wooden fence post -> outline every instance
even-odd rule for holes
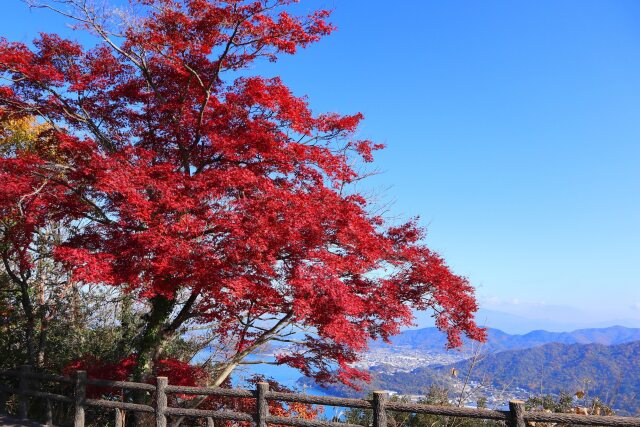
[[[124,427],[125,420],[124,417],[124,410],[123,410],[119,408],[115,408],[115,427]]]
[[[0,414],[6,414],[6,410],[7,394],[4,390],[0,390]]]
[[[156,377],[156,427],[166,427],[167,423],[166,417],[165,413],[167,408],[167,399],[166,388],[168,384],[168,377]]]
[[[373,427],[387,427],[387,416],[385,407],[388,399],[388,393],[381,391],[373,391]]]
[[[269,384],[265,382],[260,382],[256,384],[256,427],[266,427],[267,425],[266,419],[269,415],[269,411],[268,402],[266,398],[266,394],[269,390]]]
[[[29,384],[29,380],[28,376],[31,372],[31,365],[23,365],[20,367],[19,382],[19,405],[18,412],[19,418],[24,420],[27,419],[28,413],[28,409],[29,397],[27,394]]]
[[[513,400],[509,402],[511,427],[527,427],[524,419],[525,406],[524,408],[524,402],[519,400]]]
[[[84,407],[86,396],[86,391],[87,371],[76,371],[75,375],[74,388],[74,427],[84,427],[85,423],[85,412]]]
[[[53,415],[52,404],[50,399],[46,399],[45,403],[46,405],[46,420],[45,425],[48,426],[53,426]]]

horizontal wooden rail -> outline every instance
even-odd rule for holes
[[[255,397],[254,391],[239,389],[227,389],[219,387],[202,387],[180,386],[175,386],[169,385],[165,389],[166,393],[174,394],[197,395],[208,395],[226,397],[249,398]]]
[[[612,416],[581,415],[575,414],[543,413],[545,412],[526,412],[523,418],[527,421],[552,423],[580,425],[592,425],[616,427],[635,427],[640,426],[640,418]]]
[[[510,412],[484,409],[479,409],[462,407],[448,406],[429,405],[418,403],[388,402],[385,405],[385,409],[399,412],[418,413],[434,415],[458,417],[507,421],[510,419]]]
[[[131,403],[99,399],[85,399],[84,405],[88,406],[114,409],[114,408],[132,411],[137,412],[154,413],[155,411],[154,407],[148,405]]]
[[[86,384],[95,386],[117,388],[130,390],[155,391],[155,386],[150,384],[144,383],[127,382],[123,381],[117,381],[97,379],[87,379]]]
[[[240,412],[221,410],[204,410],[188,408],[168,408],[164,411],[166,415],[183,416],[188,417],[207,418],[243,422],[250,422],[254,421],[253,416],[249,414]]]
[[[74,427],[85,427],[84,411],[86,407],[114,409],[117,423],[122,423],[123,411],[150,413],[156,414],[156,427],[167,427],[167,417],[189,417],[252,423],[257,427],[266,427],[271,424],[298,427],[362,427],[352,424],[312,419],[273,416],[269,414],[268,401],[325,405],[352,408],[373,410],[373,427],[387,427],[387,411],[427,414],[441,416],[495,420],[504,422],[510,427],[525,427],[527,422],[534,422],[615,427],[640,427],[640,417],[601,416],[525,411],[523,401],[509,401],[509,411],[504,411],[389,401],[386,392],[374,392],[373,399],[354,399],[270,391],[267,383],[258,383],[255,390],[231,389],[216,387],[197,387],[169,385],[166,377],[157,377],[155,385],[151,384],[97,379],[87,379],[85,371],[79,371],[72,377],[32,372],[30,367],[24,366],[17,370],[0,372],[0,378],[19,380],[18,389],[0,384],[0,411],[4,412],[7,395],[17,395],[19,417],[26,418],[30,397],[46,400],[47,423],[51,423],[51,402],[60,402],[74,405]],[[229,397],[233,398],[256,399],[256,411],[252,414],[227,410],[209,410],[193,408],[171,407],[167,406],[167,396],[171,394]],[[148,392],[155,397],[152,405],[101,399],[86,398],[86,385]],[[31,385],[37,382],[54,382],[73,385],[73,397],[36,390]]]
[[[266,395],[266,399],[287,402],[324,405],[354,408],[365,409],[372,409],[373,407],[371,402],[363,399],[343,398],[324,396],[319,396],[293,393],[277,392],[270,391]]]
[[[49,400],[69,403],[73,403],[74,399],[70,397],[62,395],[44,392],[35,391],[27,390],[26,395],[30,396],[47,399]]]

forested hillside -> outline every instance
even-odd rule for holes
[[[609,346],[598,344],[573,344],[569,345],[554,343],[531,349],[507,351],[487,356],[477,364],[473,370],[471,377],[476,380],[487,379],[498,386],[519,387],[543,393],[549,393],[585,391],[608,400],[615,400],[617,406],[628,406],[640,410],[640,402],[637,398],[640,394],[640,341]],[[452,365],[462,372],[467,372],[470,362],[466,360]],[[442,372],[450,370],[449,366],[438,368]]]

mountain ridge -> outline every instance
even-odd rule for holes
[[[499,329],[488,328],[488,339],[484,346],[484,351],[496,352],[520,349],[532,348],[551,343],[572,344],[592,344],[615,345],[636,341],[640,341],[640,328],[632,328],[616,325],[604,328],[592,328],[578,329],[568,332],[551,332],[544,330],[536,330],[523,334],[509,334]],[[447,342],[446,335],[434,327],[424,328],[404,331],[390,339],[390,343],[371,342],[371,349],[399,347],[439,352],[444,351]],[[464,346],[468,348],[474,343],[465,338]]]

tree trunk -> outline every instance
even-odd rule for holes
[[[35,366],[37,358],[36,349],[36,319],[26,284],[20,282],[21,295],[20,298],[26,321],[26,327],[25,331],[27,348],[27,363],[32,366]]]
[[[123,297],[119,315],[119,319],[122,333],[117,346],[117,354],[130,354],[135,339],[136,327],[135,316],[133,310],[133,296],[129,294],[125,294]]]
[[[171,300],[163,296],[158,295],[151,299],[151,309],[144,317],[146,323],[142,332],[136,341],[134,348],[137,356],[137,362],[133,374],[133,382],[147,382],[155,373],[157,360],[162,356],[166,341],[171,337],[166,332],[165,327],[175,305],[175,299]],[[134,402],[142,404],[149,403],[150,398],[145,391],[135,391],[133,394]],[[136,413],[134,417],[129,418],[136,426],[143,426],[146,420],[145,414],[141,413]]]
[[[37,286],[38,314],[40,326],[39,331],[38,345],[37,349],[36,366],[40,368],[44,367],[45,362],[48,326],[48,308],[46,302],[45,287],[43,282],[39,282]]]
[[[165,331],[165,327],[175,305],[175,299],[167,299],[166,297],[157,295],[151,299],[152,306],[150,311],[145,316],[146,323],[144,328],[136,343],[135,348],[137,356],[137,363],[133,375],[133,380],[137,382],[144,382],[152,376],[155,370],[155,363],[162,354],[164,349],[165,342],[169,337]]]
[[[39,368],[43,368],[45,366],[46,358],[47,336],[48,328],[49,324],[49,320],[47,316],[46,307],[42,307],[42,312],[40,320],[40,327],[38,343],[37,356],[37,362],[36,366]]]
[[[22,273],[19,275],[14,272],[10,267],[9,257],[6,253],[2,253],[2,261],[6,272],[12,282],[18,286],[19,290],[19,302],[22,307],[26,321],[25,330],[25,334],[27,350],[27,359],[26,363],[33,366],[36,361],[36,320],[33,306],[29,292],[29,287],[27,282],[30,272],[27,271],[26,277]]]

